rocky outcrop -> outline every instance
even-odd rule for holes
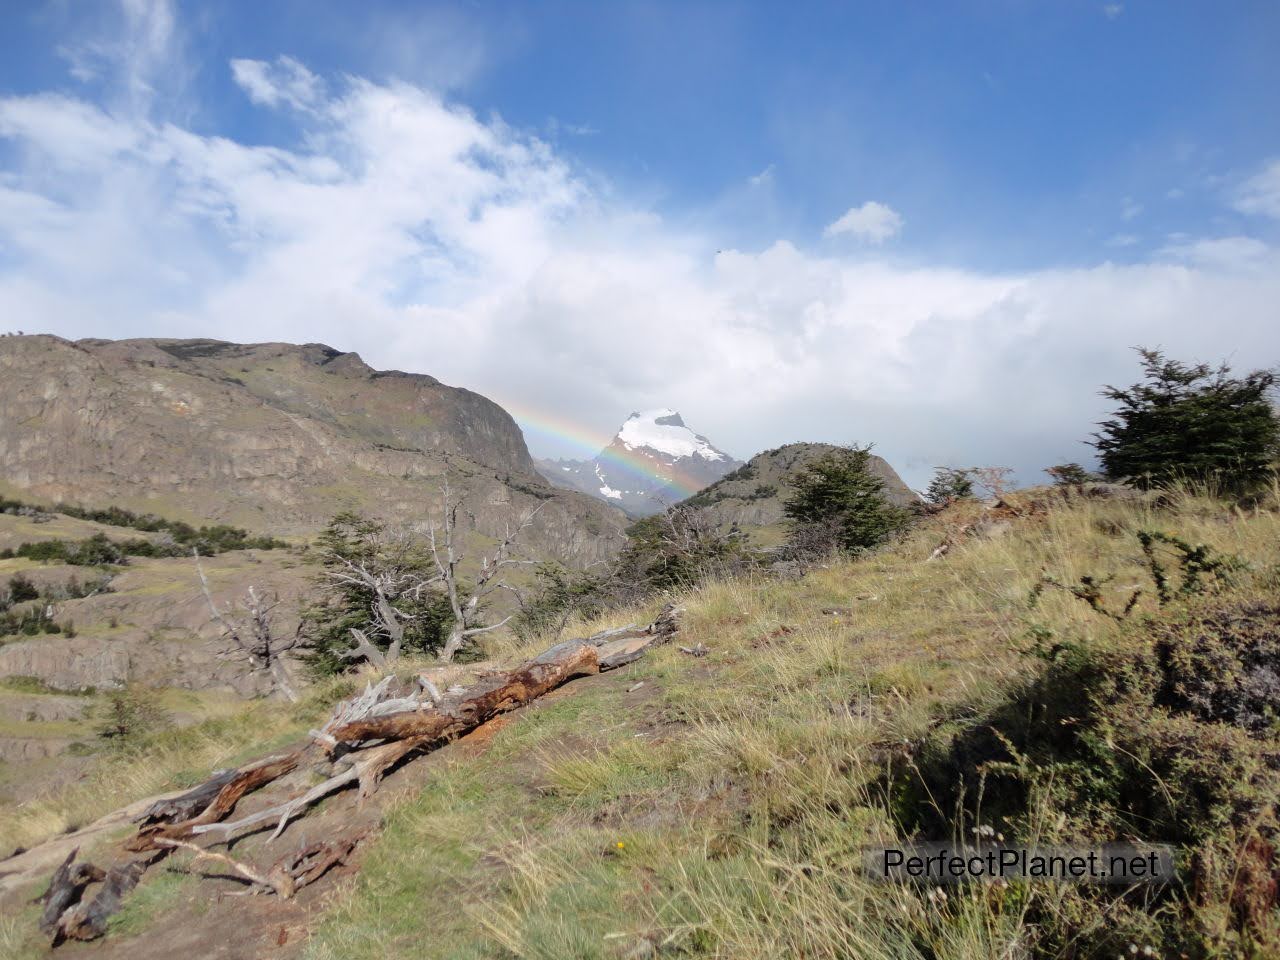
[[[131,682],[196,690],[221,690],[247,697],[266,695],[271,689],[268,679],[247,669],[244,663],[219,656],[224,647],[219,626],[212,621],[193,561],[185,558],[135,559],[111,578],[109,589],[89,597],[60,601],[54,605],[54,620],[77,625],[76,635],[41,635],[0,644],[0,677],[34,677],[52,689],[73,691],[113,689]],[[315,572],[289,551],[235,551],[202,561],[216,603],[223,610],[243,597],[251,585],[263,596],[279,598],[272,623],[278,636],[291,636],[298,627],[300,610]]]
[[[621,545],[624,515],[596,501],[552,488],[537,474],[518,427],[505,410],[483,397],[423,375],[373,370],[356,355],[316,344],[233,344],[207,340],[68,341],[50,335],[0,338],[0,490],[48,502],[72,502],[91,507],[113,504],[197,523],[224,522],[279,536],[313,534],[340,510],[351,509],[397,521],[423,522],[436,500],[446,469],[455,490],[465,494],[478,533],[495,535],[512,516],[547,500],[529,539],[539,553],[582,564],[609,557]]]
[[[746,531],[777,531],[784,518],[783,506],[790,493],[789,480],[816,459],[838,448],[830,444],[816,443],[794,443],[758,454],[741,467],[683,502],[709,516],[720,526],[736,525]],[[870,471],[884,482],[886,499],[900,506],[906,506],[919,500],[887,462],[878,456],[871,456]],[[766,543],[778,538],[765,535],[761,539]]]

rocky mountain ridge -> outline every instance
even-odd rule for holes
[[[420,526],[435,507],[446,471],[454,490],[464,494],[476,533],[495,535],[511,517],[546,501],[528,540],[540,555],[586,564],[611,556],[621,544],[626,521],[622,513],[590,498],[551,487],[538,474],[516,423],[499,405],[471,391],[448,386],[429,376],[371,369],[359,356],[319,344],[234,344],[211,340],[69,340],[42,335],[0,338],[0,493],[89,506],[113,505],[187,521],[229,523],[276,536],[309,536],[343,508]]]

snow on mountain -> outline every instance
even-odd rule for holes
[[[741,464],[687,426],[678,412],[668,407],[630,414],[607,447],[590,461],[537,461],[540,472],[554,484],[587,493],[620,507],[633,516],[644,516],[659,512],[720,478]]]
[[[626,449],[647,448],[676,458],[698,456],[710,460],[726,460],[726,455],[717,449],[703,436],[696,434],[685,425],[679,413],[670,409],[664,408],[640,413],[633,413],[622,426],[616,436]]]

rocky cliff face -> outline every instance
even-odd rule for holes
[[[558,486],[580,491],[620,507],[632,516],[641,517],[659,513],[670,505],[715,481],[742,464],[687,427],[679,413],[669,408],[631,414],[605,449],[590,461],[556,460],[538,461],[538,468],[543,476]]]
[[[0,492],[91,506],[116,505],[194,522],[226,522],[281,536],[315,533],[339,510],[351,509],[397,521],[425,523],[447,468],[453,487],[465,494],[479,534],[496,534],[512,515],[548,499],[529,540],[540,554],[586,563],[612,555],[621,542],[624,516],[589,498],[552,489],[537,474],[517,425],[503,409],[480,395],[442,384],[430,376],[373,370],[356,355],[316,344],[232,344],[207,340],[68,341],[48,335],[0,338]]]
[[[769,546],[781,541],[783,534],[783,505],[791,493],[787,482],[814,460],[838,448],[830,444],[814,443],[794,443],[758,454],[741,467],[683,502],[707,514],[720,526],[725,527],[736,524],[763,545]],[[904,507],[918,499],[886,461],[873,455],[869,469],[885,483],[885,495],[890,502]]]

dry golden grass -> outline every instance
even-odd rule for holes
[[[0,805],[0,851],[27,848],[53,836],[87,825],[100,817],[146,796],[194,785],[206,779],[212,770],[254,758],[280,743],[301,736],[350,682],[342,680],[316,690],[306,703],[296,706],[270,701],[234,704],[224,700],[205,706],[209,717],[192,726],[155,733],[127,751],[104,750],[82,780],[19,805]],[[160,695],[162,702],[191,710],[190,698],[172,690]]]
[[[1280,566],[1280,521],[1273,509],[1237,510],[1193,491],[1182,491],[1173,505],[1076,499],[1020,519],[995,538],[962,540],[944,560],[925,560],[943,536],[981,509],[968,503],[918,527],[906,541],[862,560],[834,562],[796,582],[753,578],[707,584],[677,598],[688,609],[679,644],[705,643],[712,654],[698,661],[668,646],[631,668],[626,682],[644,680],[661,690],[660,704],[630,714],[600,685],[572,694],[503,729],[484,758],[451,764],[418,799],[398,807],[354,890],[329,917],[310,948],[314,957],[621,957],[669,951],[677,955],[733,958],[822,957],[977,958],[1025,956],[1032,937],[1025,888],[951,890],[945,903],[925,890],[871,883],[858,870],[860,846],[895,836],[883,779],[886,757],[954,711],[980,711],[1038,666],[1027,654],[1033,626],[1085,642],[1108,643],[1121,628],[1063,590],[1047,590],[1033,608],[1028,595],[1045,574],[1070,585],[1086,574],[1106,578],[1105,603],[1119,610],[1138,584],[1146,586],[1136,616],[1157,606],[1136,531],[1162,530],[1247,560],[1251,585],[1275,579]],[[574,634],[650,618],[656,603],[572,627]],[[500,649],[505,657],[523,656],[547,645],[546,639]],[[1042,490],[1009,497],[1024,508],[1046,495]],[[1071,891],[1039,893],[1041,910]]]

